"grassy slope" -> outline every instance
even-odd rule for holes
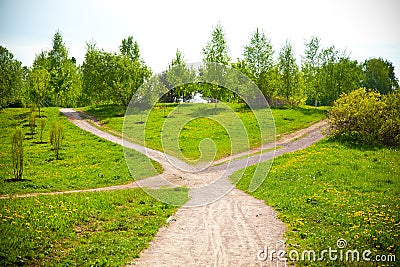
[[[43,141],[49,142],[49,132],[52,121],[56,120],[63,123],[65,138],[61,152],[61,160],[55,160],[53,152],[49,143],[39,144],[38,133],[32,141],[27,134],[24,143],[24,171],[23,178],[31,180],[30,182],[4,182],[4,180],[13,178],[13,172],[11,158],[11,136],[15,127],[27,124],[28,109],[7,109],[0,111],[0,177],[1,181],[0,194],[36,192],[54,191],[100,187],[126,183],[133,180],[157,174],[153,168],[144,168],[150,165],[146,157],[134,151],[130,154],[137,159],[137,170],[132,178],[126,165],[122,147],[95,136],[76,127],[60,114],[57,108],[44,108],[42,112],[47,118],[47,124],[43,136]],[[162,166],[153,162],[160,172]],[[28,127],[23,127],[23,132],[29,132]],[[36,124],[40,124],[37,119]]]
[[[186,104],[180,105],[179,109],[175,109],[176,105],[168,104],[165,110],[163,105],[156,106],[151,112],[148,120],[145,124],[138,124],[132,125],[128,133],[124,133],[133,139],[133,141],[143,144],[143,141],[139,138],[145,129],[146,139],[145,145],[151,148],[159,150],[163,150],[172,155],[190,162],[199,159],[201,154],[198,148],[201,141],[206,138],[211,138],[215,143],[217,149],[216,154],[216,159],[249,149],[247,145],[247,137],[237,129],[227,131],[218,121],[231,125],[238,125],[234,115],[233,117],[227,108],[223,108],[222,103],[217,115],[213,115],[213,110],[214,104]],[[276,127],[276,134],[289,133],[308,126],[316,122],[326,118],[326,108],[315,109],[310,107],[304,107],[293,109],[271,109],[274,118]],[[125,109],[115,106],[94,106],[83,109],[103,122],[105,126],[113,130],[121,132],[124,119]],[[228,104],[237,113],[246,129],[250,147],[256,147],[261,144],[260,133],[258,126],[251,111],[238,104]],[[173,145],[171,135],[163,136],[163,144],[161,138],[163,126],[166,121],[172,124],[177,124],[181,121],[188,121],[179,133],[179,148]],[[231,148],[229,133],[234,139],[237,135],[237,142]],[[166,120],[163,116],[172,112],[175,113]],[[139,115],[136,115],[137,122],[141,119]],[[191,119],[196,117],[203,117],[192,120]]]
[[[357,145],[343,144],[336,141],[323,140],[313,146],[302,151],[284,155],[274,160],[271,170],[264,183],[254,192],[249,194],[265,201],[268,205],[273,206],[278,213],[279,218],[287,224],[288,228],[286,234],[288,247],[288,251],[295,248],[300,252],[305,249],[313,249],[317,251],[321,251],[330,247],[337,250],[336,241],[340,238],[344,238],[348,244],[347,249],[370,250],[375,254],[395,254],[397,259],[400,259],[400,244],[398,236],[400,232],[400,158],[399,149],[375,148],[370,148]],[[250,181],[254,167],[249,167],[237,185],[238,188],[245,191]],[[325,265],[336,266],[343,266],[345,262],[335,261]],[[239,173],[233,175],[232,179],[237,181]],[[315,266],[322,266],[321,262],[314,263]],[[359,266],[365,266],[366,262],[362,262]],[[354,266],[355,262],[351,262],[347,264]],[[303,262],[306,266],[310,262]]]
[[[145,249],[160,227],[165,224],[168,217],[175,213],[177,208],[160,202],[149,196],[140,189],[48,196],[43,196],[18,199],[10,199],[0,200],[0,266],[22,265],[79,266],[121,266],[138,257],[141,250]],[[167,194],[181,204],[187,201],[187,189],[159,189],[158,193]]]

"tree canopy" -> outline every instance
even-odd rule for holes
[[[204,64],[198,71],[189,67],[181,51],[177,50],[167,69],[157,79],[167,88],[172,89],[161,100],[165,102],[172,102],[190,98],[194,93],[199,92],[217,104],[218,100],[229,101],[241,101],[234,90],[244,90],[245,85],[229,77],[230,73],[227,68],[217,67],[216,63],[240,71],[254,82],[272,105],[298,105],[304,103],[315,105],[331,105],[344,93],[349,93],[361,87],[376,91],[383,95],[396,91],[399,87],[393,63],[382,58],[370,58],[361,63],[352,59],[346,51],[337,50],[334,45],[322,48],[320,38],[313,36],[305,42],[305,49],[301,58],[301,65],[297,63],[294,48],[288,39],[276,54],[270,40],[262,29],[257,28],[251,33],[248,43],[244,45],[242,55],[236,62],[231,62],[227,40],[223,27],[219,22],[212,30],[210,37],[201,51]],[[43,106],[78,106],[102,103],[111,103],[126,106],[139,87],[150,78],[152,72],[142,59],[138,42],[131,36],[124,38],[115,52],[102,50],[94,43],[87,44],[85,58],[80,66],[75,57],[71,56],[59,30],[53,36],[51,50],[43,50],[36,55],[32,66],[23,66],[6,47],[0,46],[0,109],[9,106],[36,104],[39,108]],[[185,83],[195,80],[199,82],[190,84]]]
[[[20,97],[22,92],[23,86],[23,76],[24,72],[20,61],[14,59],[14,55],[6,48],[0,45],[0,109],[4,108],[13,102]]]

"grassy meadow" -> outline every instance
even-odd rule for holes
[[[145,115],[136,114],[129,117],[129,125],[125,127],[124,135],[133,141],[154,149],[162,151],[191,163],[209,160],[208,156],[214,156],[218,159],[259,146],[273,140],[273,134],[278,137],[282,134],[296,131],[326,118],[326,107],[316,109],[306,106],[298,108],[273,108],[269,110],[254,111],[261,120],[257,122],[252,111],[241,104],[228,103],[230,104],[219,103],[217,114],[214,114],[214,104],[195,104],[185,103],[180,105],[174,104],[158,104],[150,111],[146,124],[134,123],[144,120]],[[106,129],[121,132],[123,128],[125,110],[117,106],[105,106],[87,107],[83,110],[100,120]],[[264,136],[260,135],[260,124],[265,129]],[[207,138],[212,139],[216,147],[209,142]]]
[[[400,244],[399,240],[400,226],[400,156],[398,148],[369,147],[343,141],[325,139],[304,150],[284,155],[275,159],[272,167],[264,182],[256,191],[251,193],[247,191],[255,167],[250,167],[246,169],[242,178],[238,183],[237,187],[254,196],[265,201],[267,205],[271,205],[278,213],[278,218],[287,224],[286,239],[287,251],[295,249],[300,253],[304,250],[314,250],[319,252],[330,247],[337,250],[336,241],[341,238],[347,241],[346,249],[371,250],[372,255],[395,255],[398,261],[400,257]],[[332,262],[304,261],[297,264],[301,266],[341,266],[345,265],[354,266],[377,266],[366,262],[348,262],[338,261]],[[236,182],[240,177],[240,171],[230,178]],[[389,261],[386,266],[395,266]]]
[[[136,179],[151,176],[157,173],[153,168],[145,168],[150,160],[136,151],[130,151],[131,156],[136,158],[138,168],[132,177],[126,165],[123,150],[119,145],[109,142],[80,129],[68,121],[66,117],[60,114],[58,108],[43,108],[41,113],[46,121],[42,143],[39,138],[39,126],[35,130],[35,135],[29,135],[30,129],[26,127],[28,123],[29,109],[5,109],[0,112],[0,180],[2,184],[0,188],[0,194],[7,194],[37,192],[44,192],[101,187],[127,183]],[[13,178],[13,171],[11,153],[11,135],[16,127],[22,127],[25,137],[23,141],[24,157],[24,170],[23,174],[24,182],[6,182]],[[49,141],[49,133],[53,120],[62,123],[65,137],[60,152],[61,160],[56,160]],[[162,169],[157,162],[152,162],[161,173]],[[37,116],[35,124],[39,125],[39,120]]]
[[[131,189],[127,190],[32,197],[0,200],[0,266],[55,266],[122,266],[139,256],[140,251],[147,247],[160,227],[166,224],[167,218],[176,212],[177,207],[166,204],[156,200],[140,189]],[[156,194],[166,194],[177,203],[184,204],[187,200],[187,189],[176,188],[155,190]]]

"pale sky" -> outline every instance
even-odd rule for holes
[[[80,64],[84,59],[86,42],[95,41],[98,47],[108,51],[117,51],[122,39],[131,35],[138,41],[142,57],[146,64],[157,72],[164,70],[174,56],[177,48],[183,52],[188,62],[197,62],[202,60],[201,50],[209,40],[213,26],[220,22],[226,33],[231,58],[235,61],[238,57],[242,58],[243,46],[247,44],[251,34],[257,27],[263,30],[271,40],[276,56],[287,38],[294,44],[295,54],[299,60],[304,50],[304,42],[314,35],[320,38],[324,47],[335,45],[337,49],[347,51],[354,60],[362,61],[371,57],[381,57],[391,61],[395,65],[396,75],[400,79],[400,15],[400,1],[396,0],[293,0],[261,1],[249,0],[239,2],[211,0],[191,1],[158,1],[152,0],[134,1],[114,0],[110,1],[60,0],[0,0],[0,44],[8,48],[23,65],[31,66],[35,56],[42,50],[50,49],[53,36],[57,29],[61,31],[70,56],[74,56]]]

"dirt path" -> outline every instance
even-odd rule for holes
[[[16,197],[22,197],[49,194],[58,194],[112,190],[137,187],[186,186],[190,188],[190,199],[171,219],[169,225],[160,229],[149,248],[141,253],[140,259],[133,261],[130,265],[147,266],[285,266],[283,262],[268,260],[264,262],[259,261],[257,257],[258,252],[266,247],[270,249],[282,249],[282,242],[285,225],[277,219],[273,208],[235,188],[227,178],[235,171],[260,162],[266,161],[283,154],[305,148],[323,138],[322,129],[328,122],[323,121],[278,140],[277,144],[282,148],[254,155],[252,154],[269,148],[268,145],[235,155],[230,158],[214,162],[214,166],[205,169],[201,169],[191,166],[180,160],[162,153],[124,140],[120,137],[103,131],[98,128],[100,124],[72,109],[59,110],[75,125],[100,137],[110,141],[136,150],[161,164],[164,170],[162,174],[133,182],[129,184],[94,189],[20,195]]]
[[[276,257],[269,257],[266,262],[261,262],[257,256],[259,251],[267,247],[271,250],[284,248],[282,242],[285,225],[278,220],[272,207],[267,206],[264,202],[256,199],[235,188],[227,178],[234,172],[247,166],[268,160],[283,154],[305,148],[323,138],[321,128],[326,126],[327,122],[323,121],[291,134],[285,135],[277,141],[277,145],[282,147],[277,150],[253,155],[255,153],[275,147],[271,144],[234,155],[228,158],[213,162],[214,165],[202,171],[189,172],[173,170],[167,162],[161,162],[165,170],[162,175],[138,181],[143,186],[153,186],[162,183],[160,179],[166,179],[177,185],[182,185],[182,180],[172,180],[174,174],[185,178],[185,185],[190,188],[190,199],[171,219],[169,225],[160,229],[149,248],[143,251],[139,259],[129,265],[146,266],[285,266],[285,262],[278,262]],[[184,165],[181,161],[175,158],[175,164]]]
[[[166,227],[160,229],[149,248],[143,251],[139,259],[130,264],[137,266],[286,266],[284,261],[279,261],[274,257],[270,257],[265,261],[260,261],[257,255],[260,250],[278,250],[283,248],[283,234],[286,226],[277,218],[273,208],[235,188],[229,182],[227,178],[235,171],[250,165],[265,161],[277,156],[305,148],[323,138],[322,129],[328,123],[324,121],[290,135],[280,142],[281,149],[241,159],[231,161],[218,166],[211,167],[204,175],[215,178],[215,174],[219,175],[217,190],[197,190],[193,187],[190,191],[191,200],[186,205],[179,209],[173,221]],[[213,193],[219,189],[225,190],[229,188],[230,192],[221,198],[215,199]],[[199,203],[204,203],[204,198],[211,203],[205,206],[186,208],[187,205],[195,206]],[[217,174],[224,170],[224,174]]]
[[[139,259],[130,265],[145,266],[260,266],[257,256],[258,251],[267,246],[273,250],[277,245],[282,240],[285,229],[285,225],[277,219],[274,210],[270,207],[239,190],[234,189],[222,199],[206,206],[191,208],[182,208],[176,213],[175,218],[167,227],[161,228],[147,250],[143,251]],[[263,264],[277,266],[276,261],[272,262],[267,261]]]

